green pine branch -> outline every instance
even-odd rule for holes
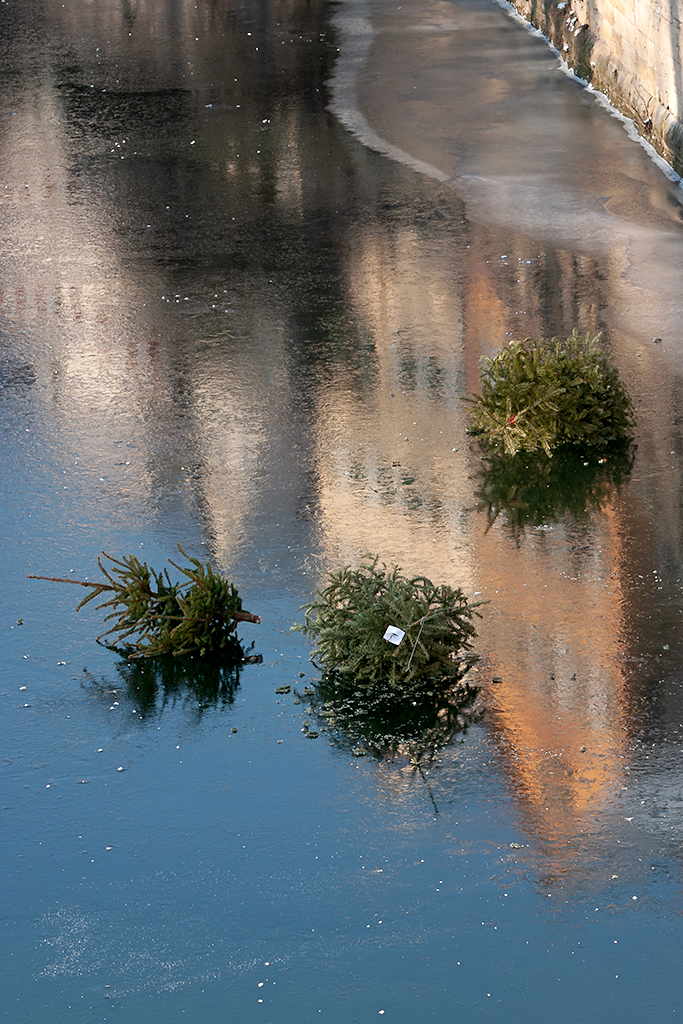
[[[329,573],[327,586],[316,594],[313,601],[304,606],[305,621],[292,627],[313,639],[315,644],[311,657],[314,664],[346,685],[372,687],[377,685],[404,688],[407,684],[418,687],[429,682],[439,685],[451,685],[463,675],[460,665],[463,658],[474,659],[470,652],[476,632],[473,622],[478,604],[469,604],[463,592],[446,585],[437,586],[425,577],[406,578],[397,566],[390,570],[379,562],[379,556],[367,555],[357,569],[346,566]],[[398,647],[383,638],[389,625],[397,626],[407,634]]]
[[[179,551],[191,564],[185,567],[169,559],[170,563],[186,580],[173,583],[166,569],[158,573],[132,555],[119,560],[103,552],[97,562],[105,581],[88,581],[33,575],[27,577],[82,586],[92,591],[77,605],[76,612],[93,600],[109,595],[96,609],[111,609],[103,621],[112,623],[96,640],[113,637],[114,642],[106,645],[123,650],[131,658],[148,657],[170,654],[176,657],[191,654],[203,655],[231,648],[236,651],[239,645],[234,632],[239,621],[260,622],[260,618],[244,610],[236,587],[206,564],[188,556],[178,544]]]
[[[600,347],[600,335],[581,337],[575,329],[564,342],[554,338],[549,341],[512,341],[493,359],[484,357],[481,370],[481,394],[468,399],[472,406],[471,432],[491,449],[515,456],[518,452],[544,452],[549,458],[560,445],[603,447],[632,436],[633,414],[631,401],[616,369]]]

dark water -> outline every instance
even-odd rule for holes
[[[675,1020],[681,1009],[682,671],[681,463],[683,410],[680,192],[587,92],[558,72],[556,58],[494,5],[471,3],[229,5],[223,1],[0,3],[0,426],[2,430],[3,827],[2,1011],[7,1021],[331,1021],[520,1021]],[[406,758],[355,757],[343,736],[321,729],[317,741],[302,733],[313,672],[302,636],[289,630],[325,569],[368,551],[489,599],[480,631],[483,718],[417,772]],[[588,473],[585,500],[535,518],[487,504],[461,398],[476,385],[479,358],[510,336],[566,334],[574,327],[603,332],[637,405],[639,448],[619,487]],[[93,577],[97,552],[135,553],[159,566],[179,542],[230,572],[263,626],[241,628],[265,660],[221,677],[128,666],[95,642],[101,617],[86,609],[75,616],[72,590],[24,579],[30,572]]]

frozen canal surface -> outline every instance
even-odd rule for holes
[[[582,1024],[676,1020],[681,1013],[683,807],[682,700],[683,233],[680,191],[588,92],[562,74],[547,47],[489,2],[229,4],[226,0],[4,0],[0,6],[0,375],[2,591],[2,1015],[11,1024],[233,1022],[462,1022]],[[424,777],[401,758],[355,757],[342,734],[304,735],[307,701],[274,690],[315,681],[305,641],[289,628],[326,568],[367,552],[488,598],[479,641],[483,719],[442,749]],[[461,398],[476,386],[479,359],[511,337],[565,335],[574,327],[603,333],[635,401],[639,434],[633,471],[587,506],[538,519],[488,515]],[[99,549],[162,563],[178,543],[229,570],[263,625],[240,630],[264,657],[232,681],[132,669],[94,642],[101,619],[87,608],[76,617],[71,589],[24,579],[27,573],[92,576]]]

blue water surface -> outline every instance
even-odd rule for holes
[[[667,1020],[680,1014],[682,800],[680,422],[680,203],[677,189],[581,86],[558,74],[556,58],[497,7],[476,0],[412,7],[396,30],[383,0],[344,23],[349,5],[188,3],[32,2],[0,5],[0,219],[2,243],[0,297],[1,540],[3,895],[0,1008],[11,1024],[66,1021],[175,1022],[463,1022],[584,1024]],[[370,552],[488,601],[480,625],[479,716],[418,764],[405,749],[383,758],[318,718],[305,690],[319,678],[303,635],[290,629],[328,569]],[[491,520],[477,495],[481,458],[468,437],[464,397],[476,386],[479,361],[511,336],[566,334],[575,326],[603,335],[635,400],[639,433],[633,472],[580,513],[514,525],[503,510]],[[160,569],[178,545],[229,573],[262,625],[240,625],[240,636],[263,658],[233,674],[132,665],[96,641],[103,613],[73,609],[85,592],[26,576],[97,577],[97,553],[134,554]],[[557,132],[546,185],[527,167],[528,138],[511,127],[513,112],[536,134]],[[350,95],[369,120],[371,149],[351,133]],[[331,77],[343,91],[346,125],[328,108]],[[454,160],[462,163],[459,181],[426,172]],[[544,203],[555,189],[558,216],[543,218]]]

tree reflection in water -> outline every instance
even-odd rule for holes
[[[226,707],[233,703],[240,684],[241,669],[245,664],[262,662],[262,656],[253,653],[253,644],[247,649],[242,649],[228,658],[225,651],[219,656],[173,658],[169,656],[120,661],[115,667],[120,679],[113,685],[86,677],[86,681],[93,686],[98,696],[110,703],[124,700],[133,705],[140,719],[159,714],[166,708],[180,703],[195,710],[199,715],[209,708]]]
[[[623,442],[601,451],[582,450],[572,446],[557,449],[552,458],[540,453],[495,454],[483,456],[476,489],[477,506],[487,514],[487,531],[503,515],[518,544],[526,526],[534,527],[557,522],[568,516],[580,520],[603,506],[617,488],[628,481],[634,462],[636,446],[630,442]]]
[[[479,688],[464,678],[475,658],[463,663],[457,682],[441,689],[392,686],[378,684],[368,687],[351,684],[341,685],[339,679],[327,673],[303,694],[309,702],[311,711],[334,737],[335,745],[358,756],[368,754],[382,760],[407,759],[408,766],[420,771],[433,761],[439,750],[445,747],[479,715],[476,703]]]

